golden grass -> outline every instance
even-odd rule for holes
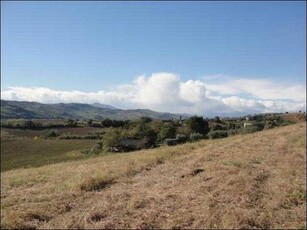
[[[146,228],[287,228],[305,228],[306,204],[306,184],[305,123],[293,125],[251,134],[234,136],[224,139],[208,140],[171,147],[166,147],[123,154],[116,154],[76,161],[43,166],[38,168],[18,169],[1,173],[1,224],[3,228]]]

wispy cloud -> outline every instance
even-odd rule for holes
[[[88,93],[79,91],[60,91],[47,88],[37,87],[9,87],[9,89],[1,92],[2,99],[32,101],[47,103],[69,102],[88,103],[98,102],[113,105],[117,107],[126,109],[139,108],[147,108],[159,111],[169,112],[192,113],[204,115],[214,115],[241,112],[250,113],[292,111],[305,110],[306,105],[305,100],[305,87],[298,85],[286,85],[266,80],[232,79],[226,77],[224,82],[220,81],[214,83],[214,77],[208,84],[205,80],[194,80],[182,81],[178,75],[171,73],[155,73],[150,76],[138,76],[131,84],[121,85],[109,90]]]

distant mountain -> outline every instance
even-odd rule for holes
[[[115,107],[110,105],[98,103],[92,103],[94,104],[89,104],[95,107],[101,108],[114,109],[119,109]]]
[[[95,104],[97,106],[86,104],[76,103],[72,103],[44,104],[35,102],[15,101],[11,101],[1,100],[1,119],[20,119],[18,118],[27,119],[66,119],[70,118],[77,119],[101,119],[105,118],[126,120],[129,119],[139,118],[143,116],[147,116],[156,119],[179,119],[180,117],[185,118],[189,116],[184,115],[158,112],[146,109],[142,109],[126,110],[118,109],[112,106],[99,104],[100,107]],[[105,108],[101,107],[105,105]]]

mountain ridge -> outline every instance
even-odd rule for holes
[[[37,102],[17,101],[1,100],[1,119],[66,119],[70,118],[77,119],[101,119],[105,118],[126,120],[131,119],[139,118],[143,116],[147,116],[153,119],[159,119],[163,120],[172,119],[176,119],[187,117],[187,115],[177,114],[158,112],[152,110],[146,109],[131,109],[127,110],[119,109],[110,105],[99,104],[100,107],[92,105],[94,104],[76,103],[64,103],[46,104]]]

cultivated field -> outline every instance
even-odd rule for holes
[[[27,168],[36,167],[44,165],[49,164],[87,158],[90,156],[81,154],[80,150],[85,148],[89,148],[98,141],[96,140],[61,140],[39,139],[35,140],[28,138],[24,139],[14,139],[10,140],[2,139],[1,142],[1,171],[4,171],[19,168]]]
[[[306,135],[305,122],[293,125],[271,129],[251,134],[233,136],[225,139],[208,140],[171,147],[165,147],[122,154],[115,154],[88,159],[50,165],[34,168],[12,170],[1,173],[1,224],[3,228],[199,228],[306,228],[306,160],[305,143]]]

